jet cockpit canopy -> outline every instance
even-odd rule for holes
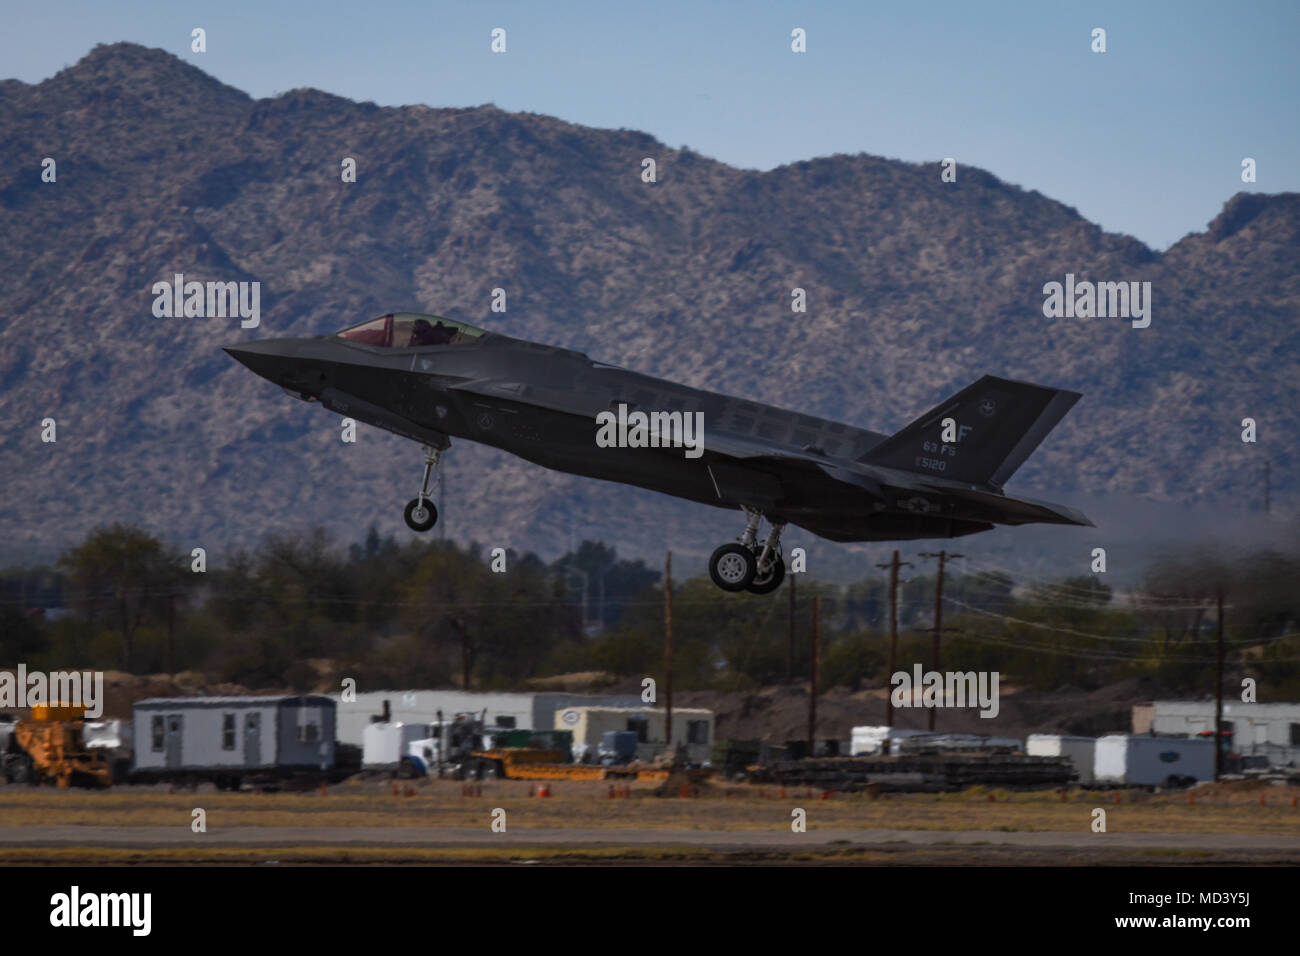
[[[465,323],[429,314],[401,312],[389,314],[338,332],[336,336],[355,343],[390,348],[413,348],[417,347],[473,344],[486,332]]]

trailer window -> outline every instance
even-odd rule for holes
[[[517,725],[515,716],[509,716],[499,715],[496,719],[496,726],[508,729],[515,729]]]
[[[164,718],[160,715],[154,715],[151,721],[151,748],[153,752],[162,752],[164,745],[164,738],[165,734],[164,723]]]
[[[687,723],[687,744],[708,744],[708,720],[689,720]]]
[[[236,741],[236,715],[232,713],[223,714],[222,721],[222,750],[234,750]]]
[[[298,737],[300,743],[314,743],[318,741],[319,737],[319,726],[315,723],[304,723],[298,725]]]
[[[1292,723],[1289,725],[1290,741],[1292,746],[1300,746],[1300,723]]]

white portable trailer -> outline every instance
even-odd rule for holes
[[[1202,738],[1186,738],[1117,734],[1098,738],[1095,750],[1095,783],[1114,785],[1179,787],[1214,780],[1214,740]]]

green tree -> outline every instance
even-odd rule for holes
[[[134,643],[137,632],[145,620],[163,622],[169,605],[183,589],[184,558],[165,547],[160,540],[139,528],[119,523],[92,531],[85,541],[64,553],[57,564],[68,576],[72,601],[93,625],[105,621],[115,626],[121,639],[121,663],[124,670],[131,671],[134,661]]]

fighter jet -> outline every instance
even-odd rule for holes
[[[670,382],[597,361],[570,349],[531,342],[434,315],[398,311],[323,337],[263,340],[225,348],[233,358],[295,396],[424,445],[423,482],[405,510],[405,522],[414,531],[428,531],[439,517],[430,496],[430,481],[452,436],[491,445],[550,469],[638,486],[704,504],[742,511],[746,522],[740,538],[713,551],[708,570],[718,588],[764,594],[777,590],[786,574],[780,539],[788,523],[830,540],[847,542],[956,537],[1007,525],[1038,523],[1092,526],[1084,515],[1064,506],[1006,496],[1002,486],[1081,396],[1077,393],[986,375],[891,435]]]

